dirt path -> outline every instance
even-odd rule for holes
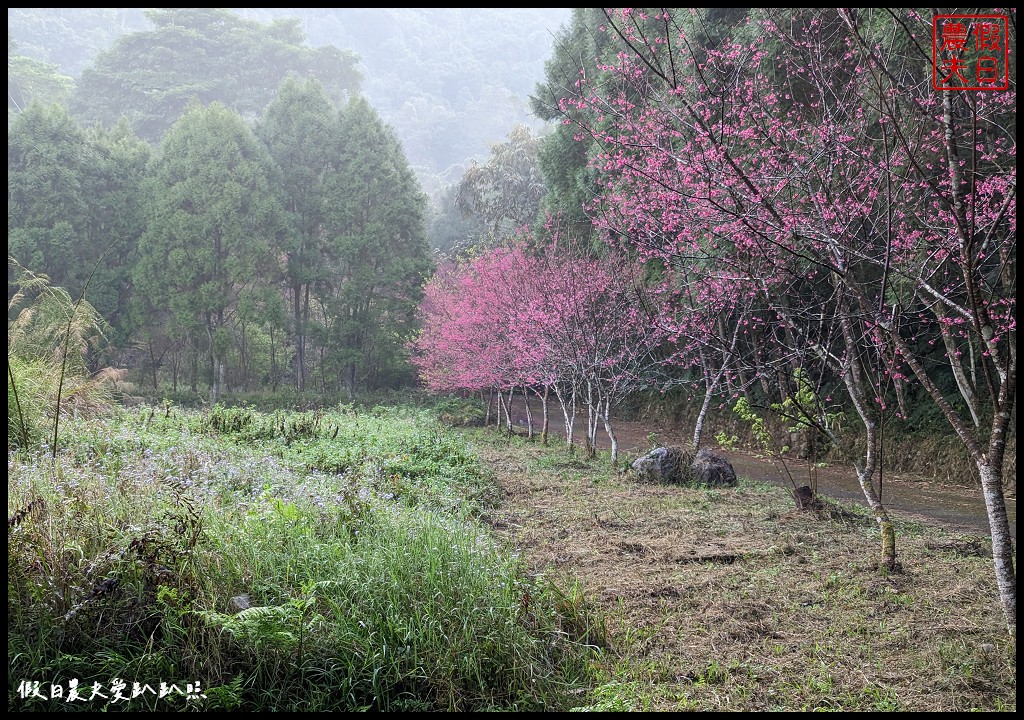
[[[885,473],[882,499],[893,518],[939,523],[944,527],[974,534],[990,535],[987,513],[980,488],[945,485],[904,474]],[[613,427],[618,440],[620,453],[637,455],[659,444],[672,444],[684,442],[688,439],[666,428],[616,420]],[[819,494],[841,501],[863,502],[863,495],[853,469],[834,465],[815,469]],[[722,451],[739,475],[760,482],[767,482],[789,488],[791,483],[784,469],[776,462],[742,451]],[[558,406],[552,402],[550,414],[550,431],[555,440],[564,436],[565,424]],[[803,461],[789,461],[786,466],[798,484],[807,484],[810,469]],[[522,398],[517,397],[513,405],[513,420],[520,428],[526,428],[526,412]],[[1011,494],[1006,499],[1012,537],[1016,538],[1016,496]],[[576,419],[575,442],[582,442],[586,418]],[[598,448],[609,449],[610,442],[603,430],[598,434]],[[539,428],[540,406],[532,404],[535,425]]]

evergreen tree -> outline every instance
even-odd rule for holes
[[[201,348],[209,361],[211,398],[216,400],[225,383],[227,354],[232,344],[238,297],[249,288],[266,284],[272,272],[272,243],[281,223],[279,207],[270,184],[271,159],[239,114],[216,102],[208,107],[195,106],[171,128],[151,169],[147,229],[140,243],[140,257],[135,276],[136,288],[150,299],[152,306],[168,311],[168,323],[202,343]]]
[[[613,40],[599,29],[605,21],[603,11],[595,8],[575,8],[569,25],[564,27],[555,42],[552,55],[545,65],[545,80],[537,85],[530,99],[531,109],[545,121],[566,120],[567,110],[562,103],[563,98],[573,97],[573,89],[580,78],[596,75],[598,60],[615,49]],[[544,139],[538,152],[538,162],[549,191],[544,206],[553,213],[560,213],[568,221],[574,223],[576,232],[589,233],[590,223],[583,208],[598,194],[593,172],[589,167],[590,160],[599,149],[595,141],[579,132],[574,123],[559,123],[551,135]]]
[[[137,241],[142,230],[141,187],[149,154],[148,146],[133,136],[124,123],[109,131],[97,129],[84,132],[62,106],[33,103],[10,124],[8,140],[8,210],[9,254],[25,267],[48,276],[55,285],[64,288],[76,299],[87,289],[86,299],[113,327],[112,341],[124,341],[128,332],[126,310],[130,290],[129,271]]]
[[[362,96],[355,96],[340,113],[337,171],[330,178],[329,241],[326,258],[330,276],[320,284],[328,319],[326,330],[326,360],[352,396],[364,381],[382,384],[406,371],[406,346],[425,279],[432,268],[432,258],[426,236],[425,217],[426,201],[393,130],[382,122],[378,114]]]
[[[90,155],[85,133],[61,106],[33,103],[10,124],[8,138],[8,220],[9,254],[25,267],[35,272],[46,273],[54,285],[64,287],[73,293],[81,288],[80,265],[74,257],[89,219],[88,190],[84,178],[90,162]]]
[[[85,232],[86,244],[79,248],[80,268],[92,272],[86,296],[90,303],[111,325],[109,338],[114,347],[124,347],[133,329],[131,323],[130,302],[132,290],[131,273],[137,258],[138,242],[145,228],[144,187],[151,150],[147,144],[132,133],[127,122],[123,121],[108,130],[98,127],[90,128],[86,134],[94,162],[85,168],[85,179],[89,192],[88,201],[89,211]]]
[[[295,388],[301,391],[305,386],[307,366],[306,351],[312,287],[315,282],[326,280],[323,256],[327,239],[325,232],[325,216],[332,201],[328,196],[328,178],[336,162],[337,132],[336,111],[322,85],[317,80],[288,78],[282,86],[276,98],[267,108],[256,130],[275,162],[278,173],[278,190],[286,216],[286,228],[278,248],[284,260],[283,283],[291,297],[292,330],[295,344],[294,370]]]

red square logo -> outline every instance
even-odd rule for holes
[[[933,87],[938,90],[1005,90],[1009,88],[1008,18],[1004,15],[934,15],[933,20]]]

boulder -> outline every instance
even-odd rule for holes
[[[663,482],[675,484],[705,486],[735,485],[737,480],[735,472],[730,463],[722,456],[710,450],[703,449],[695,453],[689,446],[667,446],[656,448],[633,462],[631,467],[641,480],[652,482]]]
[[[676,484],[692,484],[691,466],[693,459],[693,450],[686,446],[668,446],[656,448],[634,461],[631,466],[641,480],[652,482],[664,482]]]
[[[733,467],[724,456],[710,449],[701,449],[695,455],[691,467],[695,482],[700,485],[709,486],[734,486],[737,482],[737,477]]]

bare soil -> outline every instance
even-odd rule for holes
[[[990,551],[985,536],[897,518],[899,570],[887,573],[879,569],[880,537],[872,519],[852,506],[827,501],[818,512],[798,511],[785,488],[750,480],[742,463],[736,468],[745,477],[736,488],[706,489],[641,483],[603,459],[587,460],[516,437],[500,437],[491,429],[473,429],[464,434],[495,475],[504,497],[487,519],[495,533],[520,554],[529,572],[580,592],[577,611],[589,610],[603,619],[607,629],[607,651],[598,668],[601,678],[591,710],[696,710],[773,711],[778,710],[919,711],[1016,710],[1016,645],[1006,630],[998,602]]]

